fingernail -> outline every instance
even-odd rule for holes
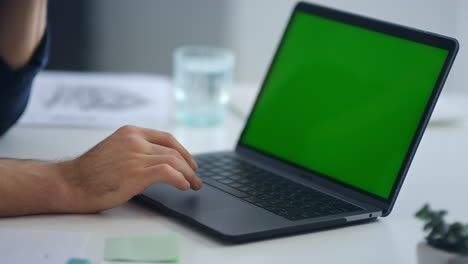
[[[192,159],[192,167],[196,170],[198,167],[198,165],[195,160]]]
[[[187,181],[186,180],[186,185],[185,190],[191,189],[190,188],[191,186],[189,182]]]
[[[200,179],[199,179],[197,175],[193,181],[192,186],[191,184],[192,189],[196,190],[200,189],[202,184]]]

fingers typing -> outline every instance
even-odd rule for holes
[[[186,162],[173,155],[169,155],[157,155],[147,156],[145,159],[145,163],[148,164],[147,167],[151,167],[156,166],[159,164],[166,164],[170,166],[182,174],[185,179],[190,183],[190,188],[197,190],[201,188],[202,182],[198,177],[193,170]],[[167,175],[170,176],[172,175]]]
[[[177,150],[191,167],[195,170],[199,167],[186,149],[173,137],[170,133],[159,131],[143,128],[142,130],[147,141],[157,145],[161,145]]]
[[[190,183],[186,179],[183,174],[171,166],[167,164],[159,164],[154,166],[146,168],[146,178],[151,184],[160,183],[164,183],[172,185],[181,190],[186,190],[190,188]]]

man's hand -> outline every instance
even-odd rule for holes
[[[172,185],[181,190],[186,190],[190,188],[197,190],[203,185],[194,171],[197,167],[187,150],[168,133],[130,126],[126,126],[119,129],[113,134],[80,157],[76,159],[63,164],[65,168],[63,178],[66,185],[65,200],[69,202],[64,210],[69,207],[71,212],[95,212],[115,207],[127,201],[153,184],[164,183]]]
[[[131,126],[124,126],[83,155],[73,160],[56,163],[49,163],[30,161],[0,160],[0,196],[5,196],[0,203],[0,215],[15,215],[41,213],[91,213],[113,208],[127,201],[153,184],[160,183],[170,184],[181,190],[201,188],[202,183],[194,171],[197,165],[185,148],[169,134],[165,132]],[[11,166],[21,166],[15,169],[12,173]]]

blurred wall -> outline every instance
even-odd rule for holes
[[[228,8],[230,12],[227,16],[227,44],[238,53],[238,76],[241,81],[259,82],[263,77],[294,5],[297,1],[293,0],[272,1],[268,0],[238,0],[229,2]],[[457,12],[459,5],[459,1],[433,0],[359,0],[317,0],[315,1],[308,1],[375,18],[451,36],[455,35],[457,28]]]
[[[468,93],[468,1],[464,0],[459,0],[458,3],[459,4],[456,15],[457,19],[456,36],[460,44],[460,49],[456,60],[454,66],[451,78],[455,80],[454,85],[457,91],[462,91]]]
[[[88,31],[89,27],[87,23],[89,15],[88,10],[92,0],[83,0],[79,1],[67,0],[50,0],[48,10],[48,29],[51,34],[51,49],[48,66],[47,68],[53,70],[65,70],[82,71],[90,69],[90,50],[92,50],[91,39]]]
[[[95,0],[89,8],[91,37],[93,49],[91,51],[91,66],[94,70],[103,71],[115,71],[148,72],[167,74],[172,74],[172,59],[171,55],[174,48],[186,44],[203,44],[219,46],[223,44],[224,31],[225,5],[226,1],[212,0],[198,0],[194,1],[184,0]]]

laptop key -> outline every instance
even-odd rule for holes
[[[244,185],[243,187],[237,188],[238,189],[241,191],[245,192],[252,195],[256,195],[256,192],[255,193],[255,194],[254,194],[250,192],[254,190],[253,189],[249,187]]]
[[[239,189],[239,188],[245,186],[241,184],[236,182],[234,182],[227,185],[229,185],[229,186],[234,188]]]
[[[249,195],[245,193],[228,186],[220,183],[216,181],[209,178],[205,178],[204,177],[203,182],[213,187],[223,191],[240,198],[244,198],[249,196]]]
[[[234,180],[241,182],[240,181],[242,178],[243,177],[236,174],[235,175],[231,175],[227,176],[231,179]]]
[[[265,206],[269,206],[269,203],[264,201],[259,201],[255,203],[254,204],[262,208],[267,207]]]
[[[242,190],[240,191],[244,191],[249,194],[253,196],[257,196],[261,194],[261,193],[255,190],[256,189],[252,189],[249,191]]]
[[[260,201],[260,200],[254,197],[249,197],[242,199],[244,200],[251,203],[255,203]]]
[[[224,184],[230,184],[234,182],[234,181],[231,180],[227,178],[226,179],[220,180],[218,181]]]

